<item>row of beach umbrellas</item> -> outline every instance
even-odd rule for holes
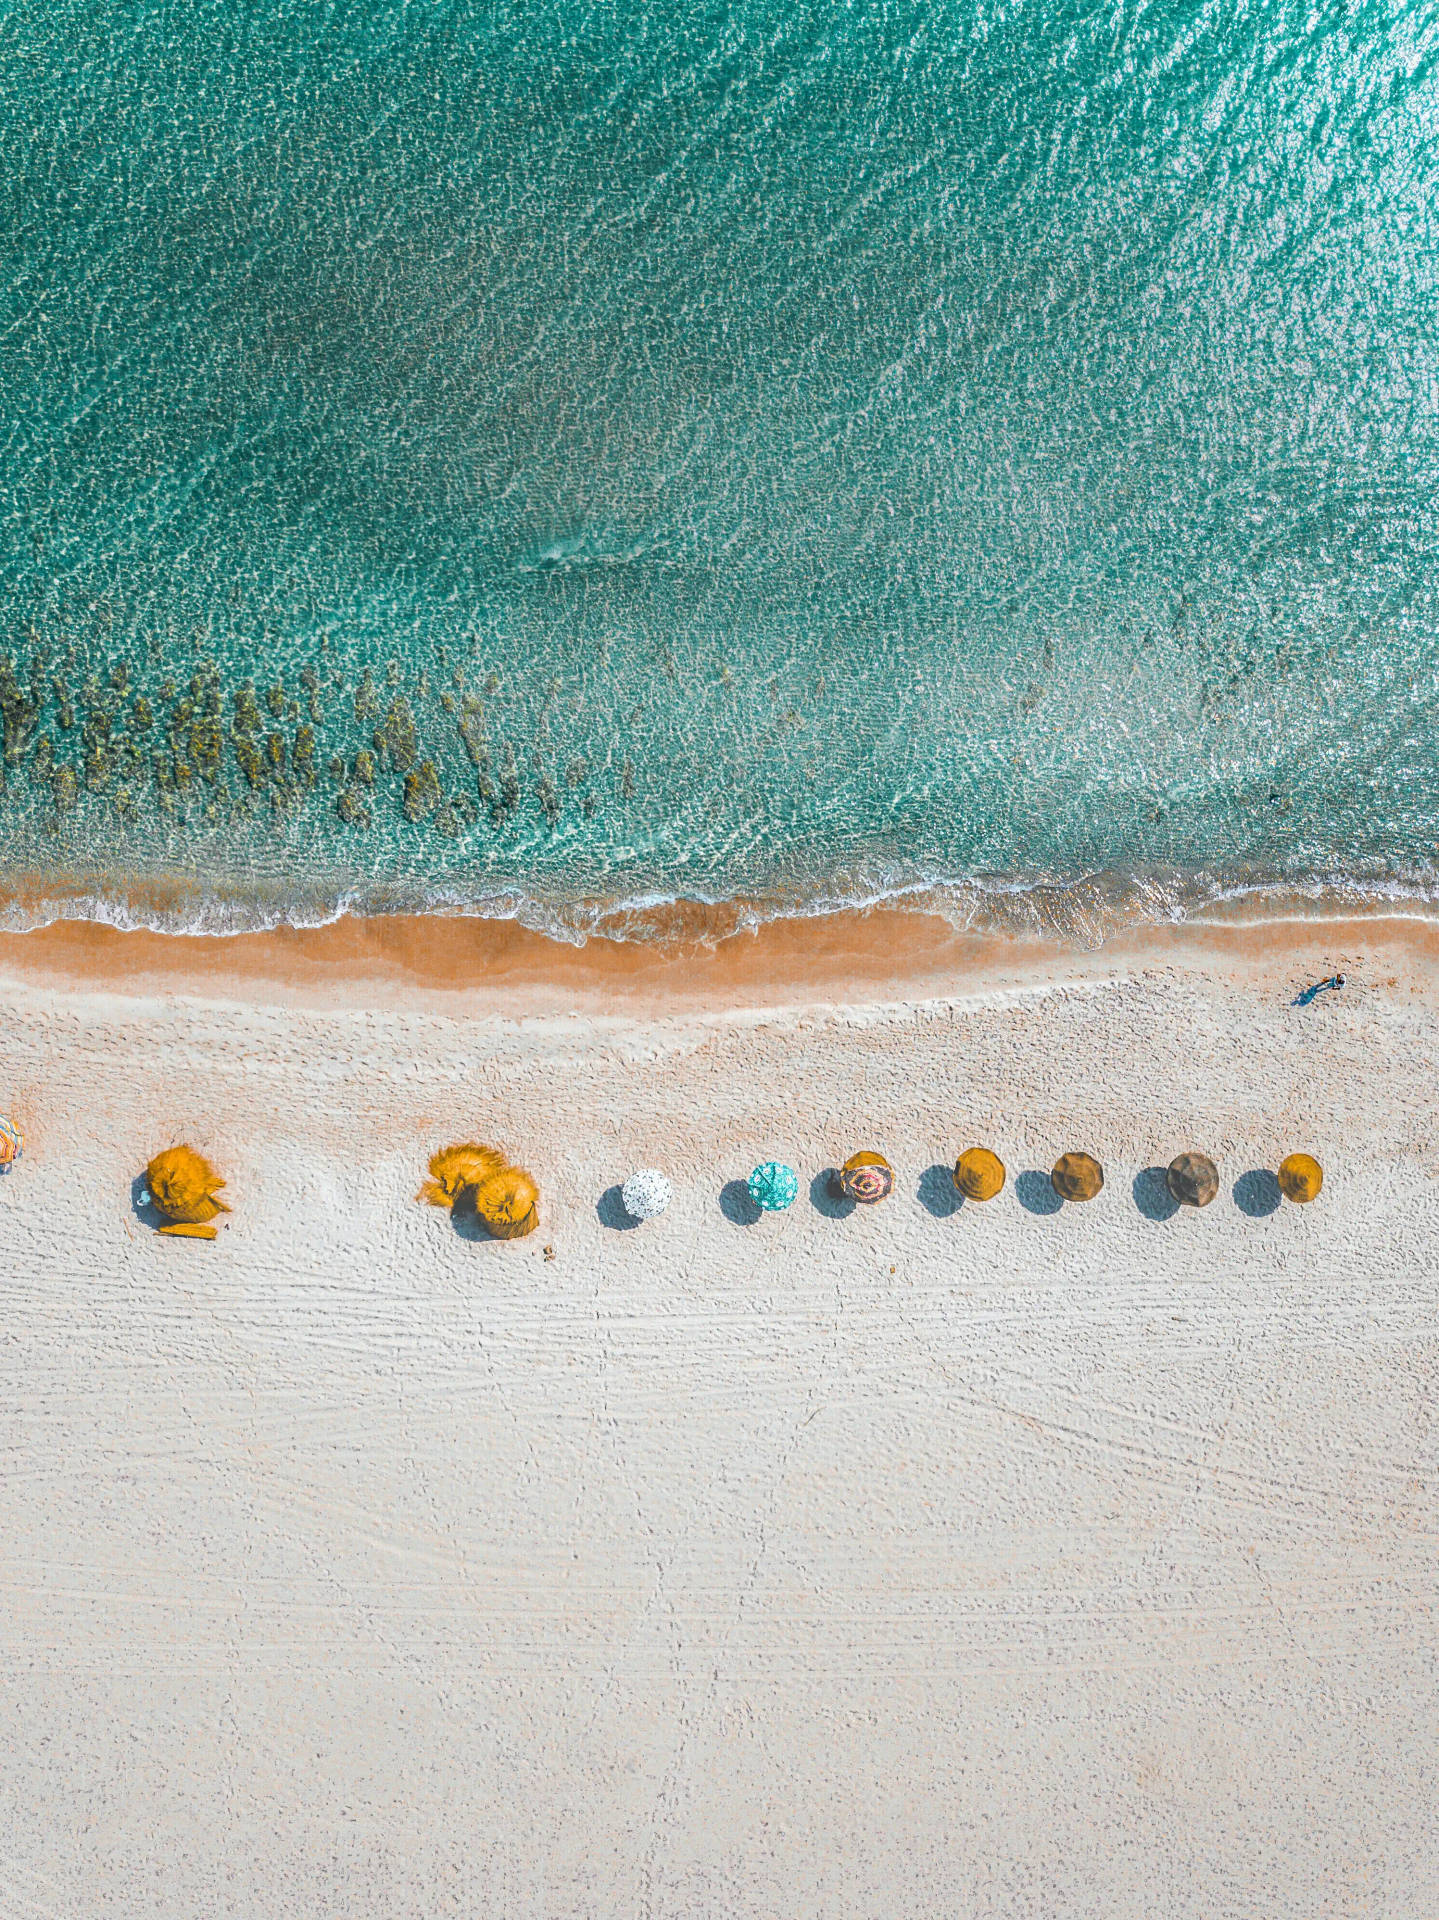
[[[526,1237],[538,1225],[540,1192],[536,1181],[500,1148],[471,1142],[443,1148],[430,1157],[429,1174],[415,1198],[435,1206],[472,1212],[494,1239]],[[160,1233],[214,1240],[216,1217],[230,1210],[218,1196],[227,1183],[210,1162],[186,1144],[158,1153],[147,1165],[140,1200],[163,1216]],[[831,1178],[837,1196],[860,1205],[877,1205],[894,1190],[894,1169],[881,1153],[865,1149],[852,1154]],[[1168,1189],[1177,1204],[1201,1209],[1219,1193],[1219,1173],[1214,1161],[1200,1151],[1179,1154],[1165,1170]],[[953,1167],[953,1186],[966,1201],[987,1202],[1001,1193],[1008,1175],[1001,1158],[988,1147],[973,1146],[960,1153]],[[1085,1151],[1063,1153],[1051,1169],[1050,1182],[1061,1201],[1078,1204],[1093,1200],[1104,1188],[1102,1163]],[[799,1190],[799,1175],[787,1163],[770,1160],[755,1166],[745,1183],[750,1199],[760,1212],[780,1212],[793,1205]],[[644,1222],[665,1213],[674,1194],[671,1182],[659,1168],[644,1168],[628,1176],[621,1189],[622,1206],[631,1219]],[[1324,1171],[1313,1156],[1298,1151],[1283,1159],[1275,1175],[1281,1194],[1294,1203],[1310,1203],[1321,1191]],[[0,1118],[0,1171],[9,1171],[23,1154],[23,1134],[11,1120]]]
[[[882,1154],[867,1150],[854,1153],[833,1176],[832,1185],[838,1196],[859,1204],[874,1205],[892,1193],[894,1171]],[[1199,1208],[1208,1205],[1219,1192],[1219,1175],[1215,1162],[1202,1152],[1188,1151],[1177,1156],[1165,1170],[1168,1189],[1177,1204]],[[967,1200],[984,1203],[1000,1194],[1008,1173],[1000,1157],[987,1147],[970,1147],[961,1152],[953,1168],[953,1187]],[[1085,1151],[1069,1151],[1060,1156],[1049,1174],[1052,1187],[1061,1200],[1079,1204],[1095,1198],[1105,1186],[1102,1163]],[[767,1162],[755,1168],[746,1182],[751,1199],[763,1211],[779,1211],[792,1205],[799,1189],[796,1171],[782,1162]],[[1318,1161],[1306,1153],[1294,1153],[1282,1160],[1276,1177],[1283,1196],[1301,1205],[1318,1197],[1324,1175]]]

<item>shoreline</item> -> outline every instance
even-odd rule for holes
[[[38,986],[146,997],[177,995],[244,1004],[389,1007],[399,1001],[453,1012],[526,1018],[568,1013],[644,1018],[686,1013],[940,999],[966,993],[1102,979],[1138,969],[1172,968],[1277,979],[1295,988],[1333,971],[1428,991],[1439,987],[1439,914],[1388,909],[1316,911],[1306,902],[1303,912],[1227,912],[1126,930],[1093,949],[1050,938],[957,931],[938,913],[887,907],[777,920],[723,937],[657,945],[595,937],[577,946],[507,921],[435,915],[345,916],[322,926],[230,934],[179,934],[65,919],[25,933],[0,933],[0,975]]]

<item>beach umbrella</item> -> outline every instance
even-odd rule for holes
[[[660,1170],[650,1168],[637,1171],[626,1179],[621,1189],[622,1203],[626,1213],[633,1219],[644,1221],[657,1217],[667,1209],[672,1197],[672,1184]]]
[[[1065,1200],[1077,1202],[1090,1200],[1101,1191],[1104,1181],[1103,1169],[1099,1162],[1086,1152],[1067,1152],[1056,1162],[1051,1174],[1051,1181],[1055,1191]]]
[[[861,1204],[874,1204],[889,1196],[893,1186],[893,1171],[886,1159],[876,1152],[865,1150],[851,1155],[840,1170],[838,1183],[840,1192],[844,1197]]]
[[[996,1196],[1003,1188],[1007,1171],[997,1155],[987,1148],[971,1147],[961,1153],[955,1164],[953,1178],[955,1188],[967,1198],[974,1201],[986,1201]]]
[[[1167,1170],[1166,1179],[1169,1191],[1176,1202],[1193,1207],[1204,1207],[1217,1196],[1219,1184],[1218,1172],[1214,1162],[1202,1153],[1191,1151],[1182,1153],[1171,1162]]]
[[[1284,1196],[1295,1203],[1307,1203],[1315,1199],[1320,1192],[1323,1181],[1323,1172],[1319,1163],[1308,1154],[1294,1153],[1284,1158],[1277,1171],[1278,1183]]]
[[[441,1207],[451,1207],[466,1188],[477,1186],[493,1174],[503,1171],[507,1164],[505,1155],[497,1149],[474,1143],[467,1143],[439,1149],[429,1161],[430,1178],[421,1187],[416,1199]]]
[[[528,1173],[516,1167],[506,1166],[483,1179],[474,1189],[475,1210],[491,1235],[499,1239],[520,1238],[532,1232],[538,1224],[539,1187]]]
[[[216,1238],[216,1229],[210,1224],[218,1214],[230,1209],[215,1196],[227,1183],[204,1157],[182,1144],[153,1157],[145,1170],[149,1193],[157,1209],[167,1216],[167,1224],[158,1229],[161,1233],[208,1239]]]
[[[784,1163],[768,1162],[757,1165],[748,1177],[747,1186],[749,1194],[755,1205],[764,1211],[781,1211],[792,1205],[798,1193],[798,1180],[795,1171]]]
[[[22,1132],[14,1122],[7,1118],[0,1117],[0,1173],[9,1173],[23,1155],[24,1141]]]

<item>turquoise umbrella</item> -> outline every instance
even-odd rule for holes
[[[784,1163],[768,1162],[756,1167],[748,1177],[747,1186],[751,1198],[758,1207],[766,1211],[781,1211],[792,1205],[798,1193],[798,1179],[794,1170]]]

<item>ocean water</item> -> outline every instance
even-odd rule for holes
[[[21,1],[0,9],[0,716],[4,719],[3,918],[16,926],[64,912],[223,928],[395,907],[513,914],[557,932],[652,933],[663,902],[710,903],[722,919],[922,892],[962,919],[1055,925],[1075,934],[1264,888],[1427,897],[1439,884],[1439,13],[1425,5],[964,3],[519,5]]]

